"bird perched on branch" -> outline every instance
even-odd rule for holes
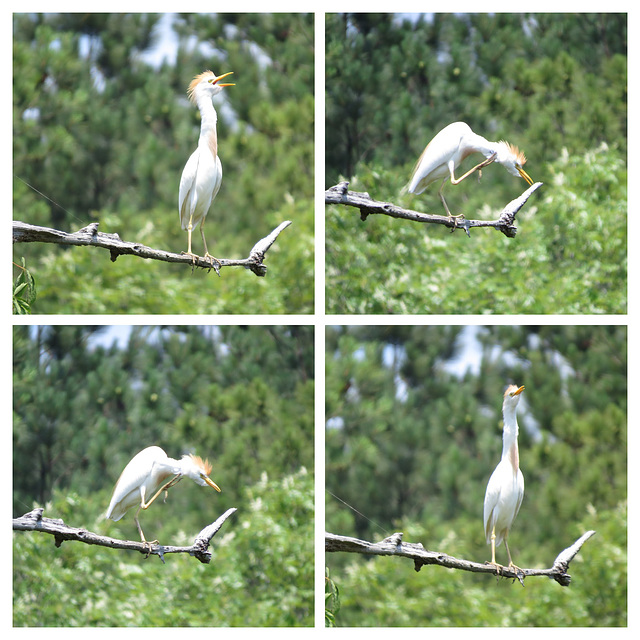
[[[187,89],[189,98],[198,108],[201,115],[201,130],[197,148],[190,157],[182,173],[179,190],[179,213],[182,229],[188,232],[188,244],[187,255],[198,257],[191,251],[191,235],[193,230],[199,223],[205,252],[204,257],[212,263],[217,260],[208,252],[204,232],[204,223],[209,209],[221,186],[222,174],[222,167],[218,153],[218,146],[216,126],[217,122],[217,114],[212,101],[213,97],[221,92],[224,87],[234,86],[234,83],[221,83],[220,80],[232,74],[232,71],[217,77],[212,71],[205,71],[194,78]]]
[[[443,179],[438,193],[449,218],[464,217],[452,215],[443,195],[443,187],[448,178],[455,186],[473,173],[494,162],[501,164],[513,175],[522,177],[530,186],[534,183],[522,167],[526,162],[526,156],[516,147],[504,141],[491,142],[473,132],[465,122],[455,122],[442,129],[431,141],[424,150],[415,166],[408,188],[409,193],[420,194],[433,182]],[[468,155],[478,152],[485,156],[485,160],[472,168],[459,178],[455,177],[454,172]]]
[[[107,512],[106,517],[116,521],[120,520],[131,507],[139,505],[134,517],[142,542],[154,545],[157,541],[147,542],[138,519],[140,510],[149,508],[159,495],[173,486],[184,477],[188,477],[201,486],[209,486],[220,492],[218,485],[210,479],[211,466],[208,461],[193,455],[184,455],[180,461],[168,457],[164,450],[156,446],[151,446],[138,453],[126,466],[116,484]]]
[[[495,565],[498,570],[502,568],[495,560],[495,549],[504,539],[509,561],[509,568],[519,569],[513,564],[507,541],[509,531],[522,503],[524,492],[524,477],[519,467],[518,436],[518,425],[516,415],[516,409],[524,386],[518,387],[511,384],[504,393],[503,410],[503,447],[501,460],[491,476],[486,491],[484,505],[484,526],[487,544],[491,544],[492,554],[491,564]]]

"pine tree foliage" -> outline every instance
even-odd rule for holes
[[[380,557],[371,561],[349,554],[328,554],[330,577],[340,591],[340,610],[334,619],[338,626],[505,625],[624,625],[626,614],[627,389],[627,332],[625,326],[387,326],[327,328],[326,373],[326,527],[329,532],[376,541],[401,530],[408,542],[422,543],[425,548],[480,562],[490,557],[482,526],[482,505],[488,480],[501,455],[502,392],[508,383],[525,385],[519,409],[520,466],[525,478],[525,498],[510,535],[510,549],[518,566],[550,567],[557,554],[590,528],[597,531],[571,568],[574,580],[566,597],[552,582],[527,580],[524,609],[519,609],[522,596],[511,591],[504,608],[516,615],[512,619],[496,610],[494,585],[481,577],[425,568],[416,575],[411,564]],[[556,619],[556,599],[579,608],[564,617]],[[618,585],[604,597],[602,584]]]
[[[40,505],[48,516],[116,538],[138,539],[131,512],[117,523],[103,518],[116,480],[128,461],[141,449],[156,444],[174,458],[190,452],[210,459],[213,477],[223,493],[209,492],[186,480],[170,490],[166,504],[159,500],[141,516],[145,532],[168,544],[191,544],[196,534],[232,506],[238,510],[213,541],[213,564],[199,566],[192,558],[173,556],[163,565],[154,558],[68,542],[56,549],[50,536],[17,532],[14,537],[14,625],[43,626],[301,626],[313,624],[314,404],[313,327],[132,326],[121,344],[114,342],[113,329],[102,326],[17,326],[14,331],[13,512],[17,517]]]
[[[180,172],[198,142],[199,113],[187,100],[186,88],[193,76],[211,67],[217,74],[231,69],[235,84],[216,102],[220,153],[224,173],[223,184],[207,218],[208,245],[215,256],[245,259],[255,243],[286,219],[294,222],[268,255],[269,277],[259,279],[240,269],[230,270],[220,279],[175,266],[123,257],[114,262],[88,248],[17,244],[14,250],[17,265],[25,257],[39,283],[39,296],[32,310],[37,313],[310,313],[313,307],[313,204],[314,68],[313,15],[301,14],[189,14],[174,16],[169,28],[177,42],[174,57],[155,64],[149,60],[160,41],[160,27],[169,17],[149,14],[15,14],[13,26],[14,219],[73,232],[92,222],[99,222],[101,231],[176,253],[186,248],[186,233],[180,229],[177,207]]]
[[[366,191],[376,200],[391,202],[408,209],[441,214],[443,210],[435,184],[419,197],[402,194],[414,165],[428,141],[448,123],[462,120],[489,140],[507,139],[526,151],[528,174],[543,185],[517,216],[518,235],[511,240],[489,230],[452,233],[437,225],[423,225],[375,215],[361,223],[357,210],[331,205],[326,210],[326,308],[333,313],[625,313],[627,280],[627,27],[626,14],[599,14],[430,14],[421,17],[389,14],[333,14],[326,17],[326,112],[325,187],[347,179],[353,191]],[[526,185],[497,166],[489,166],[482,176],[444,187],[452,213],[480,219],[496,219],[504,206],[522,193]]]

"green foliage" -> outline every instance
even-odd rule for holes
[[[327,206],[326,243],[326,283],[327,311],[335,313],[473,313],[494,314],[517,313],[626,313],[627,255],[627,216],[626,165],[618,150],[603,147],[577,156],[565,153],[548,167],[546,183],[529,201],[517,216],[518,234],[513,240],[484,229],[472,230],[470,239],[461,231],[453,233],[437,225],[416,225],[384,216],[370,216],[363,224],[354,208]],[[396,172],[376,170],[362,166],[362,173],[350,183],[353,191],[368,191],[374,198],[393,201],[412,209],[414,199],[399,195],[402,186]],[[516,193],[500,196],[484,188],[487,170],[480,185],[449,187],[450,198],[466,197],[465,211],[478,211],[469,217],[496,219],[499,211]],[[496,198],[493,210],[484,203],[485,197]],[[435,191],[432,198],[434,208],[439,201]]]
[[[436,184],[419,197],[402,195],[416,159],[435,133],[451,122],[462,120],[490,140],[506,139],[526,150],[528,173],[543,184],[517,216],[518,236],[512,240],[488,230],[473,230],[470,238],[435,225],[417,225],[383,216],[370,216],[363,224],[355,208],[326,207],[326,305],[330,313],[546,314],[551,313],[626,313],[627,111],[626,14],[432,14],[425,16],[382,14],[334,14],[326,17],[326,187],[346,178],[354,191],[366,191],[375,199],[418,210],[442,213]],[[445,189],[453,213],[463,213],[467,218],[496,219],[504,206],[522,192],[524,185],[497,166],[485,169],[479,186],[474,178]]]
[[[157,558],[67,542],[56,550],[52,536],[35,533],[14,533],[14,577],[13,626],[147,626],[152,627],[313,626],[313,475],[301,469],[294,473],[275,479],[264,474],[258,481],[238,488],[235,498],[238,511],[212,540],[213,559],[210,565],[204,565],[183,554],[165,556],[165,565]],[[78,494],[57,492],[45,512],[62,518],[71,526],[80,525],[107,535],[120,535],[113,529],[136,528],[129,522],[110,523],[101,516],[109,496],[106,490],[89,499]],[[218,509],[199,495],[199,521],[186,524],[183,517],[182,486],[173,490],[167,505],[156,505],[142,516],[150,520],[162,518],[163,538],[172,538],[172,543],[189,545],[208,517],[215,519]]]
[[[337,626],[434,627],[625,627],[627,623],[626,605],[627,597],[626,506],[620,505],[588,516],[571,530],[575,537],[569,535],[557,543],[555,552],[570,544],[586,530],[593,529],[598,533],[585,544],[570,566],[571,586],[564,588],[544,578],[527,578],[524,589],[516,582],[491,578],[460,571],[446,571],[440,567],[424,566],[417,574],[409,561],[379,557],[368,560],[354,556],[341,571],[332,570],[332,576],[340,588],[341,607],[335,621]],[[462,526],[459,520],[442,523],[430,522],[428,526],[410,520],[400,523],[407,541],[428,543],[429,549],[461,557],[466,551],[460,535]],[[556,555],[551,553],[539,563],[550,567]]]
[[[331,627],[335,626],[336,615],[339,611],[340,607],[340,603],[339,588],[330,577],[328,567],[325,570],[325,626]]]
[[[572,585],[567,590],[547,580],[527,579],[525,590],[504,580],[496,584],[486,576],[425,567],[416,575],[411,564],[384,558],[369,559],[349,554],[329,554],[325,560],[341,596],[339,613],[328,599],[329,623],[341,626],[557,626],[622,626],[626,624],[627,331],[625,326],[469,326],[375,326],[326,328],[326,527],[329,532],[375,541],[401,530],[407,542],[422,543],[425,548],[480,562],[489,558],[482,529],[482,505],[487,482],[500,457],[501,395],[506,383],[525,384],[519,412],[520,463],[525,479],[525,498],[509,539],[515,563],[524,567],[551,567],[557,554],[590,528],[597,532],[571,564]],[[476,367],[458,372],[450,369],[462,357],[477,356]],[[492,596],[499,589],[500,601]]]
[[[285,473],[293,473],[301,466],[313,469],[313,329],[308,327],[132,327],[122,347],[97,344],[106,327],[76,326],[50,327],[16,327],[14,331],[14,454],[18,460],[32,460],[32,473],[24,473],[19,464],[14,469],[14,514],[21,515],[34,501],[45,503],[55,488],[69,487],[81,493],[96,491],[113,484],[131,456],[148,445],[158,444],[174,457],[194,450],[215,455],[214,469],[224,469],[223,502],[228,499],[224,485],[236,487],[257,481],[263,471],[276,478]]]
[[[26,267],[26,261],[22,257],[22,264],[13,288],[13,314],[25,315],[30,313],[31,307],[35,301],[37,296],[37,290],[34,277]]]
[[[553,161],[565,146],[578,155],[605,142],[626,151],[626,88],[627,14],[432,14],[428,15],[356,14],[327,14],[326,20],[326,184],[335,184],[341,175],[350,177],[359,173],[360,163],[386,169],[401,167],[415,160],[436,132],[454,120],[464,120],[488,139],[516,138],[532,162]]]
[[[131,512],[117,523],[103,519],[114,484],[125,465],[140,449],[157,443],[173,458],[190,451],[209,458],[213,466],[212,477],[222,489],[221,495],[184,481],[169,492],[166,505],[160,500],[140,516],[145,532],[169,544],[188,545],[196,533],[232,506],[239,510],[213,541],[215,556],[211,566],[200,566],[189,557],[167,556],[166,565],[134,555],[72,543],[52,553],[53,539],[36,534],[16,534],[14,541],[14,625],[52,626],[307,626],[313,624],[313,505],[314,343],[312,327],[130,326],[121,345],[106,345],[105,326],[19,326],[14,328],[13,512],[20,516],[36,505],[45,506],[45,515],[118,538],[138,539]]]
[[[197,141],[200,115],[184,96],[191,77],[210,67],[216,71],[233,70],[235,84],[216,102],[220,151],[224,169],[224,182],[207,218],[206,231],[211,252],[222,258],[246,258],[254,244],[286,219],[293,222],[267,254],[269,271],[265,279],[241,269],[224,269],[220,278],[175,265],[123,256],[113,264],[107,252],[84,247],[34,244],[20,246],[41,286],[35,311],[42,313],[312,313],[314,256],[313,189],[314,184],[313,15],[304,14],[187,14],[174,17],[171,25],[178,38],[177,61],[152,68],[144,59],[154,46],[158,14],[15,14],[14,19],[14,218],[30,223],[73,231],[97,220],[101,232],[118,233],[122,239],[177,253],[186,246],[185,232],[180,229],[176,204],[180,174]],[[193,250],[199,251],[200,234],[196,231]]]

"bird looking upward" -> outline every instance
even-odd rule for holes
[[[198,107],[201,115],[201,125],[198,146],[187,161],[181,177],[179,191],[179,213],[182,229],[188,232],[188,248],[186,254],[192,256],[195,262],[196,255],[191,250],[191,232],[199,223],[205,252],[204,257],[210,261],[213,266],[214,261],[219,262],[208,252],[204,232],[204,222],[212,202],[220,189],[222,177],[222,166],[218,155],[217,126],[217,114],[212,101],[213,97],[222,91],[224,87],[234,86],[234,83],[221,83],[220,80],[232,74],[232,71],[216,77],[212,71],[205,71],[194,78],[188,88],[189,100]]]
[[[154,545],[158,540],[147,543],[138,519],[139,511],[148,509],[159,495],[173,486],[184,477],[188,477],[201,486],[209,486],[220,492],[218,485],[210,479],[211,466],[208,461],[193,455],[184,455],[180,461],[168,457],[164,450],[156,446],[150,446],[138,453],[126,466],[117,482],[106,514],[107,518],[118,521],[135,505],[139,505],[134,517],[142,542]]]
[[[504,141],[491,142],[473,132],[465,122],[455,122],[442,129],[431,141],[424,150],[415,166],[408,188],[409,193],[420,194],[433,182],[443,179],[438,193],[447,214],[451,218],[463,217],[452,215],[442,193],[447,178],[456,185],[473,173],[494,162],[501,163],[510,174],[524,178],[530,186],[534,182],[523,169],[526,159],[524,152]],[[454,172],[468,155],[478,152],[485,156],[485,160],[469,170],[459,178],[455,178]]]
[[[491,564],[496,566],[499,571],[502,567],[495,561],[495,549],[504,539],[509,561],[509,568],[519,569],[513,564],[507,541],[509,531],[522,503],[524,492],[524,477],[519,467],[518,436],[518,425],[516,415],[516,409],[524,386],[518,387],[511,384],[504,393],[503,410],[503,447],[501,460],[491,476],[486,491],[484,503],[484,526],[487,544],[491,544],[492,552]]]

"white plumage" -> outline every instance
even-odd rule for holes
[[[137,505],[138,509],[134,518],[143,542],[146,541],[137,517],[141,509],[147,509],[160,494],[176,484],[185,476],[190,478],[200,486],[210,486],[220,492],[219,488],[209,477],[211,466],[208,461],[193,455],[184,455],[181,460],[170,459],[162,448],[153,445],[138,453],[126,466],[116,484],[107,512],[106,517],[116,521],[120,520],[128,510]]]
[[[503,405],[503,447],[501,460],[490,478],[486,491],[484,503],[484,527],[487,544],[492,544],[492,564],[496,564],[495,559],[495,549],[504,540],[509,560],[509,567],[514,566],[511,557],[507,541],[508,533],[519,510],[524,496],[524,477],[519,467],[518,434],[518,425],[516,415],[516,409],[519,401],[520,395],[524,388],[511,385],[505,390]]]
[[[222,180],[222,165],[218,154],[217,127],[217,114],[212,102],[213,97],[225,87],[234,85],[230,83],[219,83],[221,79],[227,77],[231,72],[218,76],[210,71],[206,71],[192,79],[188,89],[189,98],[198,108],[201,115],[201,127],[198,145],[185,165],[180,181],[178,205],[182,229],[188,231],[188,246],[187,255],[195,256],[191,249],[191,233],[200,224],[201,235],[205,251],[204,257],[212,262],[216,259],[208,253],[204,232],[204,223],[210,207],[220,188]]]
[[[523,168],[526,161],[525,155],[516,147],[504,141],[491,142],[473,132],[465,122],[454,122],[440,131],[425,148],[416,165],[407,188],[410,193],[420,194],[433,182],[443,179],[438,193],[448,215],[453,218],[442,192],[446,180],[450,179],[452,184],[458,184],[474,172],[495,161],[505,167],[512,175],[524,178],[530,186],[533,182]],[[455,178],[455,171],[468,155],[478,152],[485,156],[485,160],[468,171],[459,178]]]

